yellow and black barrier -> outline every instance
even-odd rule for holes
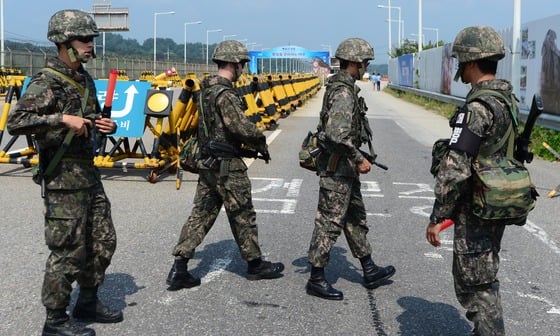
[[[277,106],[277,108],[281,113],[283,117],[287,117],[292,110],[292,106],[290,105],[290,101],[285,91],[285,89],[278,75],[274,75],[270,74],[267,77],[268,86]]]
[[[261,114],[263,122],[268,130],[275,129],[278,125],[278,120],[282,117],[276,105],[273,95],[270,90],[269,85],[266,79],[262,77],[257,76],[253,76],[252,79],[251,86],[254,99],[255,100]]]
[[[29,167],[38,163],[37,150],[32,136],[25,136],[27,147],[17,150],[11,150],[20,136],[15,136],[10,138],[5,146],[0,151],[0,163],[22,164],[25,167]],[[6,133],[6,129],[7,121],[13,98],[19,99],[22,85],[9,86],[7,90],[5,100],[0,118],[0,145]]]
[[[137,138],[107,136],[99,145],[97,154],[94,159],[95,166],[102,168],[116,168],[125,171],[129,169],[146,169],[150,170],[147,180],[155,184],[163,172],[177,173],[176,188],[180,188],[182,173],[179,163],[179,155],[184,141],[198,130],[198,112],[196,101],[200,91],[200,81],[195,74],[189,73],[181,80],[182,88],[177,98],[173,99],[174,88],[160,87],[148,90],[144,110],[144,134]],[[302,74],[297,76],[276,74],[258,76],[242,75],[235,84],[236,89],[246,102],[245,115],[263,131],[276,128],[279,120],[284,111],[292,111],[303,103],[320,89],[320,82],[317,76]],[[19,137],[10,137],[7,143],[0,151],[0,163],[22,164],[26,168],[38,163],[38,156],[33,136],[26,136],[27,146],[16,151],[12,148]],[[8,117],[13,98],[18,99],[22,88],[23,79],[21,83],[12,81],[12,85],[8,87],[5,101],[0,118],[0,145],[4,136]],[[151,72],[144,72],[141,80],[154,83],[156,79]],[[151,150],[144,143],[153,138]]]
[[[8,93],[9,87],[13,86],[17,86],[21,87],[26,77],[25,75],[22,75],[21,71],[17,69],[7,69],[1,66],[0,71],[0,94],[4,95]]]

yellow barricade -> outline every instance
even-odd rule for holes
[[[280,80],[277,75],[268,75],[267,80],[269,87],[270,92],[271,92],[276,104],[277,104],[277,108],[281,113],[283,117],[288,116],[291,111],[291,108],[289,100],[287,96],[284,88]]]
[[[258,107],[260,107],[262,115],[262,119],[266,126],[267,130],[275,129],[278,125],[278,121],[282,115],[278,110],[275,103],[274,98],[269,88],[268,82],[265,77],[253,76],[252,81],[253,95],[256,102]]]
[[[154,184],[163,172],[176,173],[177,178],[176,187],[180,188],[182,173],[179,163],[179,154],[184,141],[198,130],[198,112],[196,101],[200,91],[200,82],[195,74],[189,73],[181,82],[182,88],[178,98],[170,105],[168,115],[156,116],[146,113],[144,124],[144,134],[141,138],[115,137],[107,136],[101,142],[93,163],[100,168],[141,169],[151,169],[146,179]],[[248,106],[245,111],[246,116],[255,123],[261,131],[277,128],[279,118],[288,115],[293,108],[290,104],[302,104],[321,88],[318,76],[312,75],[296,75],[292,78],[290,74],[278,75],[251,76],[244,74],[233,84]],[[27,147],[17,150],[11,149],[19,137],[11,137],[0,153],[0,163],[14,163],[29,167],[38,163],[38,158],[33,136],[26,136]],[[0,119],[0,145],[4,135],[12,98],[19,98],[24,77],[10,77],[11,85],[7,88],[6,98]],[[155,82],[155,78],[151,72],[147,71],[141,75],[141,80]],[[153,139],[151,151],[147,150],[144,141]],[[128,78],[124,72],[118,75],[123,78]],[[169,91],[165,90],[151,90],[152,92]],[[209,75],[205,73],[202,78]],[[290,93],[290,99],[286,93]],[[295,96],[297,101],[293,101]]]

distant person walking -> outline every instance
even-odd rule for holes
[[[369,78],[369,79],[372,84],[374,92],[376,89],[376,74],[374,73],[372,73]]]
[[[375,82],[377,91],[380,91],[381,85],[381,81],[382,77],[380,73],[377,73],[375,77]]]

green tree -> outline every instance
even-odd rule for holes
[[[391,57],[396,57],[408,54],[413,54],[418,52],[418,45],[417,41],[413,40],[405,39],[400,47],[393,48],[391,52]],[[436,43],[429,41],[428,43],[423,45],[423,50],[425,50],[438,47],[438,46],[442,46],[445,44],[443,41],[439,41]]]

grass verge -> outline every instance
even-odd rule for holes
[[[549,161],[553,161],[560,160],[550,151],[543,145],[543,142],[548,144],[551,148],[557,152],[560,152],[560,132],[538,126],[535,126],[531,134],[531,140],[530,151],[532,151],[536,157]],[[402,91],[389,88],[385,88],[384,91],[398,98],[423,107],[428,110],[432,111],[437,114],[445,117],[448,119],[452,116],[456,109],[456,105],[441,102],[436,100],[421,96],[416,95]],[[521,122],[519,130],[520,134],[523,130],[524,124]]]

